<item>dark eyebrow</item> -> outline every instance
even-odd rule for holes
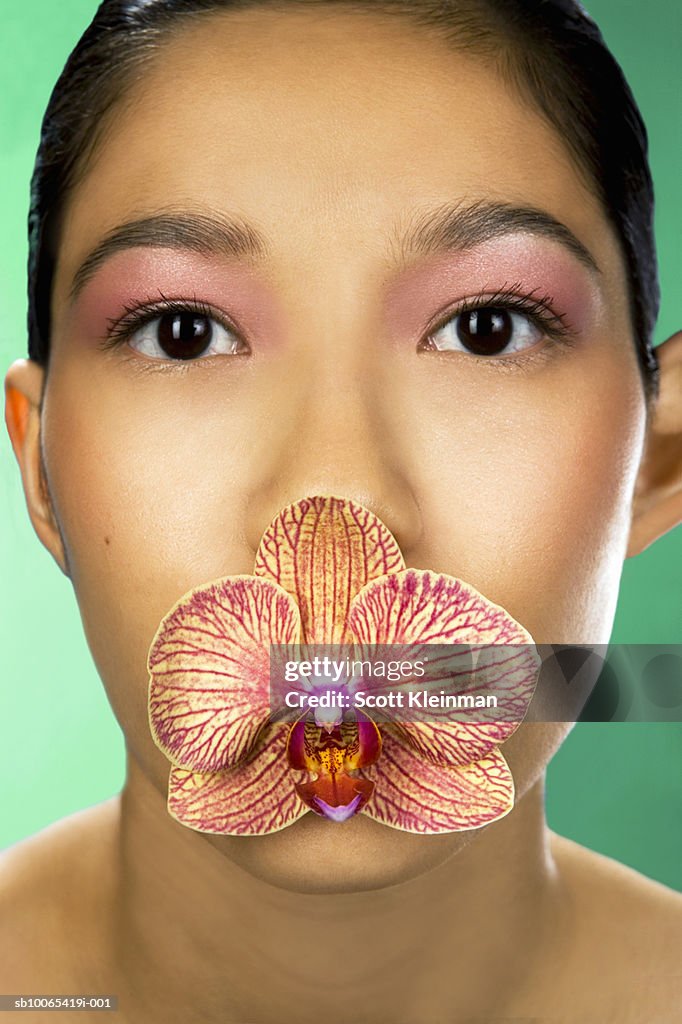
[[[546,212],[532,207],[521,207],[499,202],[493,203],[481,201],[468,205],[445,205],[412,218],[406,230],[393,239],[393,248],[400,262],[409,262],[412,258],[453,250],[463,251],[498,236],[514,233],[523,233],[548,237],[560,243],[593,272],[599,272],[599,267],[590,252],[565,225]],[[152,247],[185,249],[206,256],[261,260],[267,255],[268,247],[264,237],[246,222],[217,215],[185,212],[166,212],[130,221],[118,226],[108,233],[85,258],[75,273],[71,289],[72,302],[101,265],[115,253],[134,247]]]
[[[75,273],[71,289],[71,300],[75,299],[82,288],[102,264],[115,253],[134,247],[152,247],[185,249],[207,257],[217,255],[229,258],[239,258],[262,259],[268,251],[264,239],[253,227],[237,219],[233,220],[220,216],[186,212],[178,213],[167,212],[131,221],[118,226],[106,235],[86,257]]]
[[[413,217],[406,230],[394,239],[394,249],[400,262],[408,262],[415,256],[431,255],[451,250],[466,250],[498,236],[515,233],[523,233],[550,238],[562,245],[583,264],[596,274],[600,272],[597,262],[586,247],[567,226],[543,210],[500,202],[479,201],[469,205],[446,205]]]

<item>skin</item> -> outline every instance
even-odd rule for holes
[[[654,997],[641,980],[654,972],[659,1014],[673,1013],[673,953],[682,938],[680,902],[672,893],[547,832],[543,810],[543,771],[569,726],[526,724],[505,747],[520,798],[509,816],[480,832],[423,838],[387,829],[361,816],[339,827],[310,816],[279,834],[253,839],[206,836],[183,829],[165,813],[168,762],[152,742],[147,723],[147,648],[161,617],[184,591],[221,575],[251,572],[260,535],[281,507],[309,493],[337,493],[359,500],[379,514],[397,537],[408,565],[456,575],[508,610],[541,643],[607,643],[623,562],[680,520],[681,337],[660,347],[662,395],[649,425],[627,311],[623,260],[603,212],[555,135],[485,64],[404,21],[348,12],[286,13],[261,10],[205,19],[167,43],[122,103],[66,207],[55,277],[51,366],[41,407],[42,369],[21,360],[7,374],[7,419],[36,532],[74,584],[90,648],[128,743],[128,774],[123,794],[19,847],[6,858],[0,975],[5,991],[118,991],[123,1021],[306,1021],[346,1019],[350,999],[356,1020],[412,1022],[488,1014],[641,1022]],[[527,291],[560,298],[574,331],[571,345],[544,340],[505,362],[424,348],[428,324],[462,298],[521,282]],[[249,351],[177,365],[97,343],[122,306],[160,293],[211,302],[241,325]],[[542,209],[569,228],[600,266],[596,275],[555,240],[515,234],[461,252],[396,259],[396,240],[411,218],[431,207],[492,199]],[[162,209],[241,217],[268,239],[268,256],[251,261],[149,248],[121,252],[100,264],[73,302],[71,284],[82,262],[112,228]]]

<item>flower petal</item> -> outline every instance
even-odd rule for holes
[[[502,754],[496,750],[480,761],[462,768],[437,766],[423,761],[410,749],[384,733],[382,756],[376,764],[362,770],[361,775],[375,783],[375,792],[363,812],[381,823],[406,831],[427,834],[462,831],[480,827],[506,815],[514,805],[514,788],[512,775]]]
[[[414,709],[384,727],[412,746],[422,757],[436,764],[464,766],[485,757],[516,730],[525,716],[537,682],[540,659],[529,633],[506,612],[463,581],[428,571],[411,569],[370,582],[353,601],[348,622],[360,645],[363,658],[371,658],[378,645],[390,645],[397,661],[423,661],[424,675],[390,683],[380,679],[372,679],[372,690],[389,689],[394,692],[444,689],[449,694],[463,694],[476,698],[492,693],[498,698],[498,708],[462,711],[444,707]],[[394,645],[401,645],[403,652],[395,652]],[[434,644],[444,646],[433,651]]]
[[[501,607],[491,602],[468,584],[453,577],[424,570],[409,569],[368,583],[352,602],[349,621],[354,637],[362,643],[387,644],[435,643],[442,644],[532,644],[531,635]]]
[[[149,722],[154,740],[174,765],[202,773],[219,771],[238,762],[247,755],[269,715],[269,643],[289,644],[298,640],[300,625],[298,610],[289,595],[270,581],[247,576],[233,576],[192,590],[163,618],[149,652]]]
[[[385,525],[368,509],[352,501],[333,496],[317,496],[304,499],[283,509],[265,532],[256,554],[255,575],[272,580],[293,596],[301,612],[302,633],[305,642],[337,644],[351,639],[346,623],[351,600],[371,579],[403,570],[404,562],[397,542]]]
[[[181,824],[201,832],[231,835],[263,835],[278,831],[292,824],[309,810],[296,793],[296,781],[300,776],[289,767],[285,753],[289,725],[279,723],[268,728],[247,761],[225,771],[209,774],[200,774],[176,768],[171,769],[169,783],[168,812]]]
[[[460,721],[445,721],[423,722],[382,723],[382,731],[384,735],[388,733],[411,748],[421,758],[435,765],[446,767],[464,767],[490,755],[518,726],[511,722],[483,723]]]

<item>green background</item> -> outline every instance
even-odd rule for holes
[[[109,796],[123,785],[124,744],[87,650],[72,589],[36,539],[29,522],[9,441],[0,444],[0,509],[1,537],[0,640],[2,647],[0,686],[0,848],[65,815]],[[578,724],[549,768],[548,815],[552,828],[682,890],[682,724],[604,724]],[[0,366],[4,370],[14,358],[25,355],[25,226],[29,182],[42,114],[51,88],[66,57],[95,10],[96,0],[0,0],[0,219],[3,243],[0,249]],[[667,0],[594,0],[587,4],[624,69],[648,125],[657,198],[657,223],[663,302],[656,340],[661,341],[679,326],[676,283],[682,271],[678,195],[682,171],[680,133],[682,98],[679,41],[682,36],[682,6]],[[682,529],[626,564],[613,641],[631,644],[679,643],[682,606]]]

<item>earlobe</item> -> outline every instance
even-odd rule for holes
[[[682,522],[682,332],[678,332],[656,349],[660,367],[660,393],[653,410],[642,460],[635,490],[631,531],[627,552],[628,557],[638,554],[658,538]]]
[[[42,468],[40,441],[40,419],[41,397],[44,375],[44,368],[32,360],[19,359],[11,365],[5,378],[5,419],[12,446],[19,465],[30,519],[40,540],[53,556],[64,573],[68,575],[64,548],[53,510],[49,492]]]

